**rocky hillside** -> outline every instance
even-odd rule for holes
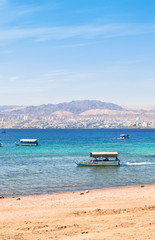
[[[4,110],[0,108],[0,113],[4,113],[14,115],[18,114],[19,115],[33,115],[38,116],[36,115],[43,116],[49,116],[58,111],[64,111],[69,112],[73,114],[77,115],[89,110],[96,109],[119,110],[117,111],[120,111],[124,109],[120,106],[112,103],[106,103],[101,101],[93,100],[80,100],[78,101],[67,102],[56,104],[52,104],[36,106],[18,107],[20,108],[14,107],[16,108],[8,108],[4,109]]]

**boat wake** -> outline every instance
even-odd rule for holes
[[[155,165],[155,162],[139,162],[133,163],[127,162],[126,165],[133,166],[134,165],[138,165],[136,166],[141,165]]]

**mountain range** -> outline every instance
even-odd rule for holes
[[[120,111],[124,109],[120,106],[116,104],[103,102],[102,101],[92,100],[78,100],[80,101],[75,101],[67,102],[56,104],[51,104],[36,106],[0,106],[0,113],[19,114],[30,114],[34,115],[37,114],[46,115],[50,115],[55,112],[60,111],[66,111],[75,114],[79,114],[89,110],[95,109],[99,109],[118,110]]]
[[[113,118],[120,116],[123,118],[126,116],[130,117],[132,116],[136,117],[143,116],[148,116],[151,120],[154,119],[155,115],[155,106],[149,106],[145,107],[141,106],[132,107],[124,106],[124,107],[116,104],[104,102],[96,100],[78,100],[76,101],[67,102],[56,104],[49,104],[45,105],[45,104],[37,106],[0,106],[0,115],[3,116],[21,116],[25,115],[26,116],[30,116],[31,118],[56,116],[60,117],[70,117],[71,115],[75,117],[80,115],[81,116],[85,117],[86,116],[113,116]]]

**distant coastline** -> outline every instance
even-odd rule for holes
[[[0,129],[15,128],[23,128],[25,129],[30,128],[49,129],[47,128],[62,129],[77,129],[110,128],[155,128],[155,106],[138,106],[132,107],[124,106],[120,106],[116,104],[110,103],[94,100],[83,100],[79,101],[74,101],[66,103],[52,104],[36,106],[0,106]]]

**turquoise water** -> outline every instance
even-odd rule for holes
[[[40,194],[69,191],[92,189],[141,184],[148,184],[155,183],[155,129],[69,129],[17,129],[8,129],[5,134],[0,132],[0,141],[3,145],[0,149],[0,195],[7,197]],[[89,160],[89,153],[95,151],[118,151],[121,163],[121,167],[100,167],[102,168],[76,167],[75,160]],[[17,146],[13,144],[21,138],[37,138],[39,142],[39,146],[35,147],[26,147]],[[131,138],[123,140],[119,138],[120,134],[129,134]]]

